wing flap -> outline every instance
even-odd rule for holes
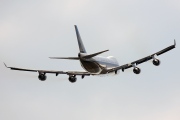
[[[68,71],[67,74],[70,75],[84,75],[89,76],[92,75],[88,72],[84,72],[86,71],[82,72],[84,71]]]
[[[37,72],[47,74],[45,73],[50,73],[58,75],[59,74],[76,75],[83,75],[87,76],[92,75],[88,72],[84,71],[62,71],[48,70],[39,70],[27,69],[21,68],[11,67],[7,67],[7,66],[4,62],[4,64],[6,67],[11,69],[12,70],[24,71],[33,72]]]
[[[24,69],[20,68],[8,67],[12,70],[15,70],[24,71],[35,72],[39,72],[36,70]]]

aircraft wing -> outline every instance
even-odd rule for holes
[[[4,62],[4,64],[6,67],[11,69],[12,70],[24,71],[33,72],[38,72],[40,74],[44,74],[49,73],[56,74],[56,76],[60,74],[75,75],[80,75],[87,76],[92,75],[88,72],[84,71],[62,71],[48,70],[38,70],[28,69],[20,68],[12,67],[8,67]]]
[[[174,39],[174,45],[168,46],[170,47],[165,48],[162,50],[148,56],[135,61],[128,64],[124,64],[124,65],[109,69],[108,72],[108,73],[120,70],[124,71],[124,70],[132,67],[136,67],[136,65],[143,63],[152,59],[157,59],[156,56],[158,56],[166,52],[170,51],[170,50],[175,48],[176,44],[176,42]]]

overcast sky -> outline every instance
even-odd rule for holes
[[[180,73],[179,69],[180,53],[180,0],[75,0],[33,0],[29,1],[23,0],[0,0],[0,84],[0,120],[96,120],[180,120]],[[88,53],[98,52],[104,50],[109,49],[110,51],[101,55],[108,56],[115,56],[121,65],[128,63],[151,54],[160,50],[173,44],[175,38],[177,42],[177,47],[171,51],[158,57],[162,64],[158,67],[154,66],[151,61],[143,64],[139,65],[142,71],[140,75],[133,74],[132,69],[126,70],[124,73],[120,72],[119,76],[99,77],[94,76],[81,79],[79,76],[77,82],[73,84],[69,82],[67,75],[47,75],[47,80],[43,82],[38,80],[38,73],[12,71],[4,67],[3,61],[9,66],[35,69],[58,70],[82,70],[79,61],[56,60],[52,60],[47,57],[58,57],[77,56],[79,51],[74,28],[74,24],[78,26],[84,44]]]

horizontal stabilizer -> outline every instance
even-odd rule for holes
[[[92,54],[88,54],[90,55],[83,56],[83,58],[87,58],[86,59],[94,57],[105,52],[109,51],[110,50],[106,50]]]
[[[75,60],[79,60],[79,58],[77,57],[48,57],[51,59],[64,59]]]

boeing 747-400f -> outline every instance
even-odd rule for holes
[[[38,80],[45,81],[46,79],[46,74],[49,73],[54,74],[57,76],[60,74],[67,74],[69,77],[69,81],[73,83],[77,80],[76,76],[81,76],[83,80],[84,76],[97,75],[114,74],[117,75],[121,69],[123,72],[127,69],[132,67],[135,74],[139,74],[141,71],[141,69],[136,66],[142,63],[143,63],[152,59],[152,63],[156,66],[159,66],[160,64],[160,60],[156,57],[176,47],[176,43],[174,39],[174,45],[172,45],[160,51],[155,53],[148,56],[132,62],[128,64],[120,65],[119,65],[117,61],[113,56],[105,57],[104,57],[98,55],[101,54],[108,51],[109,50],[106,50],[92,54],[88,54],[84,46],[77,27],[75,24],[75,29],[80,52],[79,52],[77,57],[49,57],[52,59],[62,59],[75,60],[79,60],[82,67],[85,71],[63,71],[45,70],[39,70],[27,69],[12,67],[7,67],[5,63],[5,65],[6,67],[11,69],[12,70],[26,71],[33,72],[38,72],[39,74],[38,78],[40,79]]]

